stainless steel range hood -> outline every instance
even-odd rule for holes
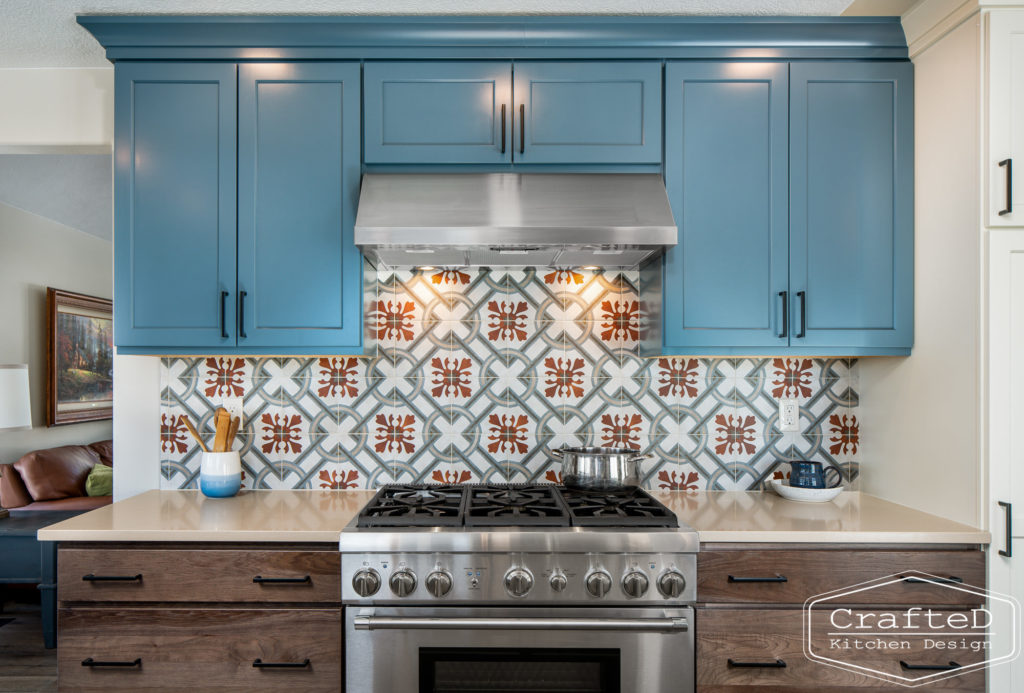
[[[363,178],[355,229],[355,242],[374,263],[390,267],[425,266],[572,266],[632,267],[648,256],[677,243],[677,230],[660,174],[425,173],[409,174],[367,174]]]

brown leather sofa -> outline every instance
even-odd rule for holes
[[[0,506],[15,512],[42,510],[86,511],[112,503],[112,496],[88,497],[85,488],[86,479],[95,464],[102,463],[113,467],[113,447],[111,439],[86,445],[71,445],[29,452],[11,465],[0,465]]]

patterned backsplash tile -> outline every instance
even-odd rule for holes
[[[653,455],[643,464],[647,487],[667,489],[751,489],[788,470],[782,460],[815,459],[838,466],[849,480],[856,482],[859,435],[856,360],[796,358],[638,358],[641,323],[636,272],[524,269],[381,272],[367,318],[368,337],[377,343],[375,355],[366,357],[191,357],[163,359],[161,381],[161,486],[168,489],[197,486],[199,451],[180,418],[184,414],[212,437],[213,410],[227,398],[243,398],[245,418],[235,447],[241,451],[246,488],[372,488],[386,483],[432,482],[436,483],[558,481],[559,464],[547,451],[569,444],[629,447]],[[779,397],[794,397],[800,402],[800,433],[782,433],[777,426]]]

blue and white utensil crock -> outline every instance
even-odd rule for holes
[[[241,486],[241,471],[240,456],[238,451],[230,451],[228,452],[202,452],[199,483],[202,493],[208,497],[215,498],[222,498],[231,497],[237,494]]]

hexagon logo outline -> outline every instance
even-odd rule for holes
[[[912,688],[944,680],[1015,659],[1021,652],[1020,604],[1014,597],[971,585],[951,581],[945,578],[916,570],[908,570],[811,596],[803,604],[803,652],[808,660],[827,666],[849,671],[892,684]],[[915,677],[901,676],[861,665],[828,657],[814,651],[813,638],[815,634],[813,620],[815,605],[905,581],[912,578],[917,581],[981,597],[986,606],[994,601],[1008,605],[1010,610],[1011,642],[1009,653],[995,658],[962,665],[950,670],[941,670]],[[878,611],[886,609],[887,605],[876,605],[866,608]],[[847,636],[863,636],[876,634],[848,633]],[[921,607],[910,607],[904,611],[922,611]],[[891,611],[899,611],[899,605],[893,604]],[[893,633],[883,634],[893,638],[899,634]],[[986,626],[986,640],[989,636],[987,631],[990,621]]]

